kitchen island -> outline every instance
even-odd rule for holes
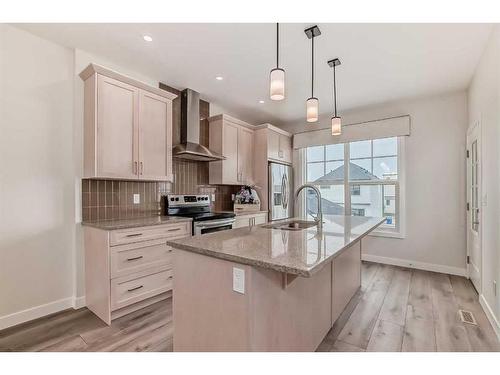
[[[361,284],[361,239],[385,221],[385,219],[354,216],[324,215],[323,229],[306,222],[306,228],[292,228],[287,224],[298,219],[225,231],[166,242],[174,249],[174,286],[173,291],[174,351],[314,351],[332,326]]]

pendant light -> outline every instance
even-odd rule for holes
[[[270,73],[270,99],[277,101],[285,99],[285,73],[284,69],[279,68],[279,22],[276,25],[276,68],[272,69]]]
[[[319,104],[318,98],[314,97],[314,38],[322,34],[321,33],[317,25],[314,26],[309,28],[304,31],[308,38],[312,40],[311,51],[311,98],[307,99],[306,106],[306,118],[307,122],[318,122]]]
[[[341,63],[339,59],[335,57],[335,59],[328,61],[328,65],[333,68],[333,98],[334,110],[334,114],[331,119],[331,134],[335,136],[340,135],[341,133],[341,119],[337,114],[336,91],[336,66],[340,65]]]

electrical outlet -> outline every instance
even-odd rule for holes
[[[140,194],[133,194],[133,203],[136,204],[140,204]]]
[[[215,202],[216,198],[216,195],[215,194],[211,194],[211,198],[212,202]]]
[[[233,267],[233,291],[243,294],[245,294],[245,272],[244,270],[239,268]]]
[[[231,200],[234,201],[235,199],[235,194],[231,194]]]

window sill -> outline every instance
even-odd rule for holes
[[[378,230],[380,231],[374,231],[369,234],[369,236],[380,237],[393,238],[400,239],[404,239],[407,237],[403,234],[398,232],[388,231]]]

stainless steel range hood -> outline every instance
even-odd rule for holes
[[[208,162],[215,161],[224,160],[225,157],[215,152],[200,144],[200,127],[199,104],[199,93],[190,89],[184,89],[181,94],[181,143],[173,147],[173,156],[177,158]]]

